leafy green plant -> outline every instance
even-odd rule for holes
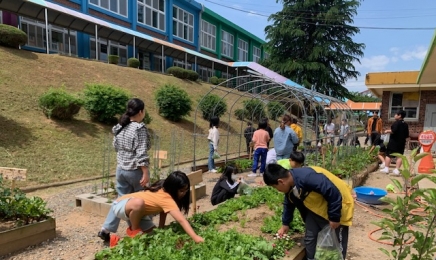
[[[144,117],[143,122],[143,123],[147,125],[151,123],[152,119],[152,118],[148,112],[147,111]]]
[[[183,68],[175,66],[174,66],[167,69],[166,73],[174,76],[175,77],[182,79],[187,79],[188,75],[188,71]]]
[[[214,76],[213,76],[209,78],[210,83],[214,85],[218,85],[219,84],[219,80],[218,77]]]
[[[244,170],[251,168],[253,163],[253,160],[247,159],[237,159],[235,160],[234,161],[235,165],[237,169],[241,170],[241,173]]]
[[[392,209],[382,209],[389,216],[376,223],[383,231],[380,240],[392,240],[394,248],[390,252],[386,249],[380,248],[390,259],[404,259],[409,258],[413,260],[429,260],[434,259],[434,255],[436,251],[436,188],[420,189],[408,189],[408,182],[412,188],[416,184],[423,179],[427,179],[436,184],[436,177],[424,174],[416,176],[412,176],[413,164],[429,154],[423,153],[417,155],[418,147],[412,151],[410,156],[412,160],[409,162],[406,156],[399,154],[392,154],[395,156],[402,159],[403,166],[400,171],[404,181],[404,185],[395,179],[391,179],[393,183],[399,191],[406,190],[404,197],[399,195],[394,199],[386,196],[381,199],[392,207]],[[414,213],[417,209],[421,209],[426,214],[418,214]],[[409,242],[412,237],[416,238],[413,242]],[[414,226],[413,230],[408,227]]]
[[[199,75],[196,71],[190,70],[186,70],[187,74],[187,79],[193,81],[197,81],[199,77]]]
[[[117,55],[108,55],[108,63],[111,64],[118,64],[119,62],[119,56]]]
[[[316,248],[315,259],[326,260],[335,260],[342,259],[342,255],[341,254],[337,249],[333,249],[331,250],[327,248],[318,247]]]
[[[246,114],[246,118],[247,118],[253,121],[259,121],[263,118],[266,117],[265,109],[264,108],[264,104],[261,100],[257,99],[251,99],[249,100],[244,100],[243,102],[244,108],[247,113]]]
[[[168,119],[174,121],[178,121],[185,116],[189,115],[192,108],[192,102],[189,96],[186,91],[180,88],[173,85],[164,85],[155,92],[155,98],[158,108],[159,114]]]
[[[72,118],[79,112],[82,105],[83,101],[69,93],[63,88],[51,88],[46,92],[40,96],[39,101],[39,106],[43,111],[47,118],[54,118],[62,120],[67,120]]]
[[[100,122],[107,123],[113,123],[116,115],[119,115],[125,112],[126,105],[131,95],[123,89],[115,87],[109,85],[95,84],[86,84],[86,87],[84,91],[84,95],[83,99],[84,103],[84,107],[88,112],[91,118]]]
[[[247,112],[245,109],[236,109],[234,112],[234,114],[237,119],[242,121],[243,120],[246,118]]]
[[[127,66],[133,68],[139,68],[140,64],[140,61],[136,58],[132,58],[134,57],[130,58],[127,61]]]
[[[268,115],[271,120],[275,120],[279,117],[284,114],[285,110],[285,106],[279,102],[277,101],[271,101],[270,103],[269,101],[267,105]]]
[[[213,94],[210,94],[200,98],[199,101],[198,107],[202,113],[202,115],[203,119],[208,120],[213,116],[222,117],[220,116],[224,115],[227,110],[227,105],[225,101],[217,95]]]
[[[0,45],[3,46],[8,47],[17,48],[21,45],[25,45],[27,42],[27,34],[23,31],[14,26],[4,24],[0,24]]]

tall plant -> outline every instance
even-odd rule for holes
[[[421,188],[408,190],[408,186],[413,187],[423,179],[427,179],[436,184],[436,177],[423,174],[424,175],[413,176],[412,171],[415,162],[428,155],[428,153],[417,154],[418,147],[412,151],[410,163],[405,155],[397,154],[392,154],[403,160],[403,167],[400,171],[404,181],[404,185],[395,179],[391,180],[398,190],[405,190],[405,197],[398,196],[394,199],[387,197],[380,199],[391,205],[393,209],[386,209],[382,210],[389,216],[376,223],[383,231],[382,235],[380,239],[388,240],[392,240],[394,248],[390,252],[386,249],[380,248],[390,259],[404,259],[408,257],[413,260],[432,260],[436,251],[436,242],[435,238],[436,232],[436,188],[420,189]],[[422,214],[417,214],[418,208]],[[413,237],[416,239],[412,242],[410,242]],[[413,225],[413,229],[409,228]]]

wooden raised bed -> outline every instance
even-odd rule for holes
[[[352,176],[352,188],[354,188],[360,186],[365,182],[368,177],[369,173],[373,172],[378,169],[379,165],[378,166],[378,162],[373,162],[375,163],[370,164],[367,168],[362,170],[361,172],[357,174]]]
[[[49,239],[52,239],[56,237],[56,224],[55,219],[52,218],[39,222],[5,231],[0,232],[0,257],[10,253],[26,248],[26,247],[38,244]]]

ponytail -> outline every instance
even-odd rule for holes
[[[119,125],[120,123],[121,127],[114,135],[118,135],[126,126],[130,124],[130,117],[135,115],[139,113],[141,111],[143,111],[145,106],[143,101],[137,98],[134,98],[129,100],[127,104],[126,111],[120,118],[119,121]]]

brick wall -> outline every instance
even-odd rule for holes
[[[100,18],[104,20],[109,21],[118,25],[123,26],[129,28],[131,27],[131,24],[127,22],[116,18],[99,12],[91,9],[89,9],[89,13],[92,17],[93,16]]]
[[[145,28],[143,27],[137,26],[136,29],[138,32],[141,32],[149,35],[156,38],[163,40],[167,40],[167,39],[166,35],[161,34]]]
[[[423,131],[424,122],[425,118],[426,106],[428,104],[436,104],[436,90],[432,90],[430,91],[421,91],[421,99],[420,103],[418,121],[411,122],[407,122],[409,126],[409,130],[412,134],[414,132],[418,133]],[[390,102],[390,96],[391,92],[383,92],[382,100],[381,113],[381,117],[383,121],[383,129],[389,129],[393,121],[388,119],[388,115]]]
[[[81,9],[79,4],[71,2],[67,0],[53,0],[53,2],[57,3],[64,6],[68,7],[72,9],[79,10]]]
[[[189,44],[179,41],[174,39],[173,42],[175,44],[186,48],[189,49],[196,51],[196,50],[195,46],[193,46]]]

